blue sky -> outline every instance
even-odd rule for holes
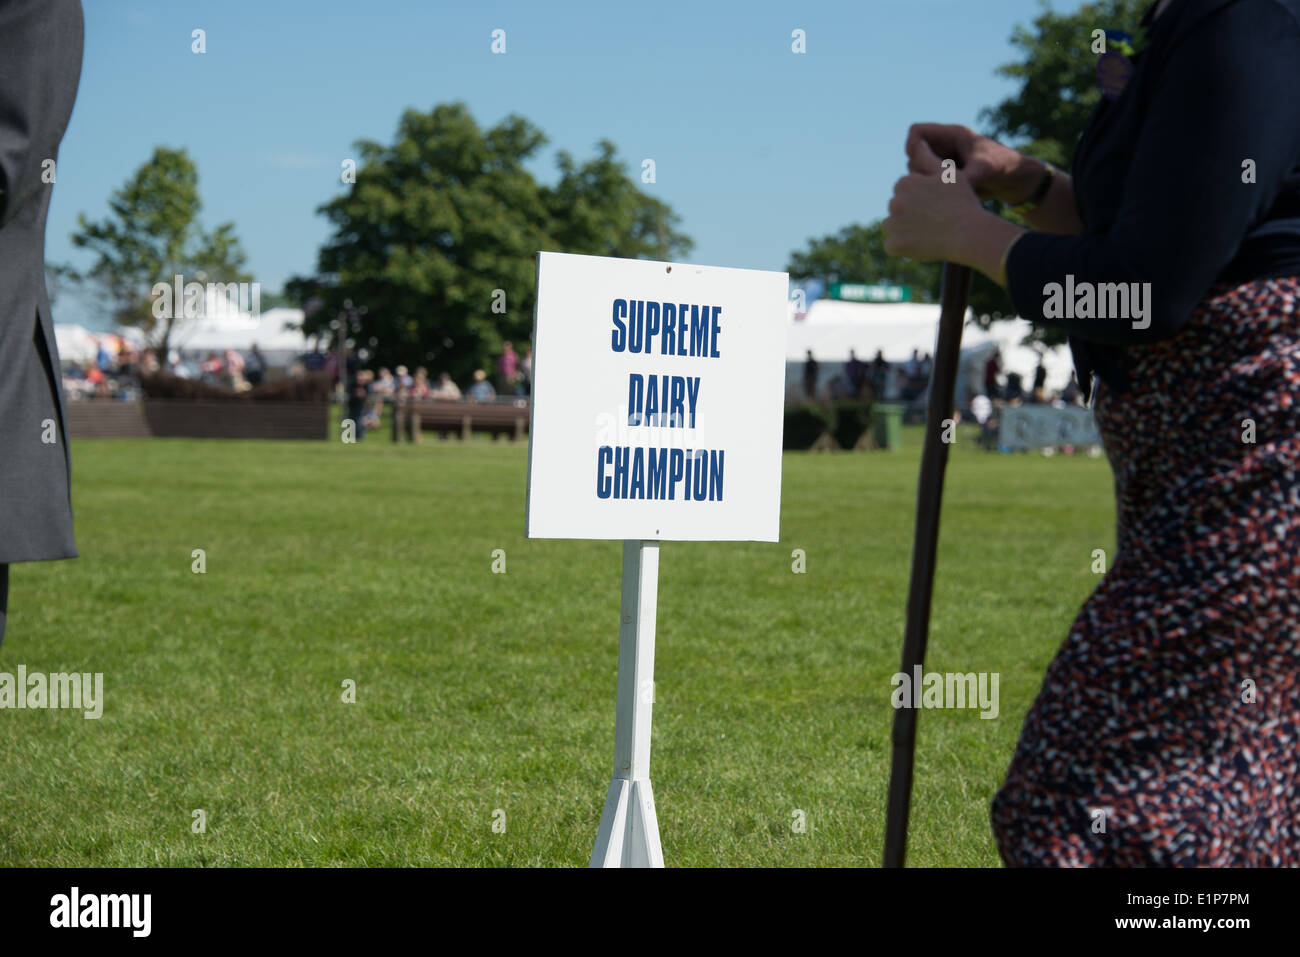
[[[1029,24],[1040,8],[1037,0],[865,0],[859,2],[629,3],[447,3],[407,0],[86,0],[86,50],[79,97],[61,152],[48,230],[47,259],[86,267],[90,258],[68,241],[79,211],[102,219],[109,195],[160,145],[186,148],[198,165],[205,227],[233,220],[256,279],[273,291],[294,273],[311,273],[328,228],[315,208],[341,190],[339,168],[359,137],[390,142],[403,109],[463,100],[483,127],[518,112],[543,130],[551,141],[533,171],[552,181],[557,147],[587,157],[601,137],[612,140],[633,173],[646,157],[656,160],[657,183],[645,187],[675,207],[696,244],[692,262],[778,271],[807,239],[881,217],[905,162],[902,146],[909,122],[931,120],[977,124],[979,111],[1013,92],[992,70],[1015,56],[1008,40],[1015,24]],[[93,321],[73,301],[56,305],[59,321]],[[206,30],[207,53],[191,53],[191,30]],[[491,54],[491,33],[506,30],[506,54]],[[806,31],[807,53],[791,53],[791,32]],[[1055,0],[1056,10],[1076,9],[1073,0]]]

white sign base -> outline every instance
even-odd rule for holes
[[[589,867],[664,867],[663,859],[654,807],[651,783],[648,779],[634,780],[615,778],[611,784],[606,800],[596,844]]]
[[[624,540],[623,554],[614,775],[607,796],[589,867],[664,867],[649,771],[652,708],[654,699],[653,677],[659,547],[656,541]]]

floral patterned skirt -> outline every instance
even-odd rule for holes
[[[1300,276],[1212,287],[1179,333],[1169,340],[1125,350],[1130,390],[1120,395],[1098,381],[1093,410],[1115,478],[1118,548],[1106,574],[1080,611],[1026,719],[1006,781],[992,803],[992,822],[1001,857],[1010,866],[1300,866],[1300,458]]]

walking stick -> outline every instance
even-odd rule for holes
[[[911,682],[916,668],[923,664],[927,641],[944,474],[948,456],[948,444],[942,441],[943,421],[953,416],[955,383],[963,326],[969,298],[972,275],[969,267],[945,262],[942,274],[940,322],[930,384],[925,441],[920,471],[913,551],[901,669]],[[892,760],[886,821],[884,867],[902,867],[905,857],[913,773],[917,711],[909,701],[895,712],[892,736]]]

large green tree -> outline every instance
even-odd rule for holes
[[[887,255],[884,249],[883,220],[877,220],[868,225],[852,224],[833,235],[809,240],[808,249],[792,253],[787,270],[794,279],[819,278],[829,282],[881,282],[911,286],[914,302],[937,302],[940,274],[937,265]]]
[[[1096,78],[1097,55],[1092,52],[1093,30],[1120,29],[1135,35],[1142,16],[1152,0],[1103,0],[1085,4],[1072,14],[1055,12],[1043,1],[1043,8],[1030,27],[1016,25],[1010,41],[1022,56],[997,68],[996,74],[1016,82],[1019,88],[1002,102],[981,112],[981,133],[1068,170],[1079,138],[1101,94]],[[880,219],[867,225],[851,224],[834,235],[810,240],[806,250],[793,252],[788,267],[791,277],[863,282],[895,282],[911,285],[917,301],[938,301],[941,266],[886,256]],[[970,303],[982,325],[1015,314],[1007,293],[980,274],[975,274]],[[1062,342],[1066,337],[1057,330],[1035,328],[1030,338],[1049,343]]]
[[[320,208],[335,230],[319,253],[318,277],[294,277],[285,288],[316,306],[303,322],[307,333],[324,331],[344,315],[350,315],[349,335],[379,363],[426,363],[461,379],[492,360],[505,340],[524,341],[531,335],[537,251],[548,250],[634,258],[653,255],[667,258],[687,252],[691,246],[671,208],[644,192],[625,172],[610,143],[601,141],[596,156],[581,163],[565,152],[558,153],[559,181],[553,185],[541,185],[525,166],[547,142],[543,133],[523,118],[512,114],[496,126],[482,130],[463,103],[441,104],[429,112],[405,111],[392,144],[360,141],[354,183]]]
[[[810,239],[807,250],[792,252],[787,269],[793,279],[818,278],[831,282],[835,281],[902,284],[911,287],[912,302],[938,302],[941,289],[941,264],[926,263],[889,255],[884,251],[883,218],[867,225],[853,224],[830,236]],[[976,272],[972,285],[970,304],[982,325],[1014,312],[1007,292]]]
[[[181,275],[185,282],[239,283],[249,281],[244,253],[229,221],[205,232],[199,221],[200,201],[197,168],[185,151],[159,147],[109,199],[109,216],[94,223],[79,213],[77,229],[71,236],[74,245],[97,253],[95,263],[83,274],[61,267],[64,277],[96,285],[107,297],[113,320],[121,324],[140,327],[162,360],[166,357],[173,332],[184,319],[183,303],[173,303],[171,310],[155,310],[151,290],[156,283],[172,284],[174,275]]]
[[[1021,54],[1020,58],[997,68],[994,73],[1019,85],[1015,93],[995,106],[981,111],[982,132],[1010,146],[1067,169],[1089,117],[1102,96],[1095,72],[1098,56],[1092,50],[1094,30],[1120,29],[1136,36],[1143,13],[1155,0],[1102,0],[1086,3],[1073,13],[1057,13],[1044,0],[1040,0],[1042,9],[1030,27],[1015,25],[1010,42]]]

